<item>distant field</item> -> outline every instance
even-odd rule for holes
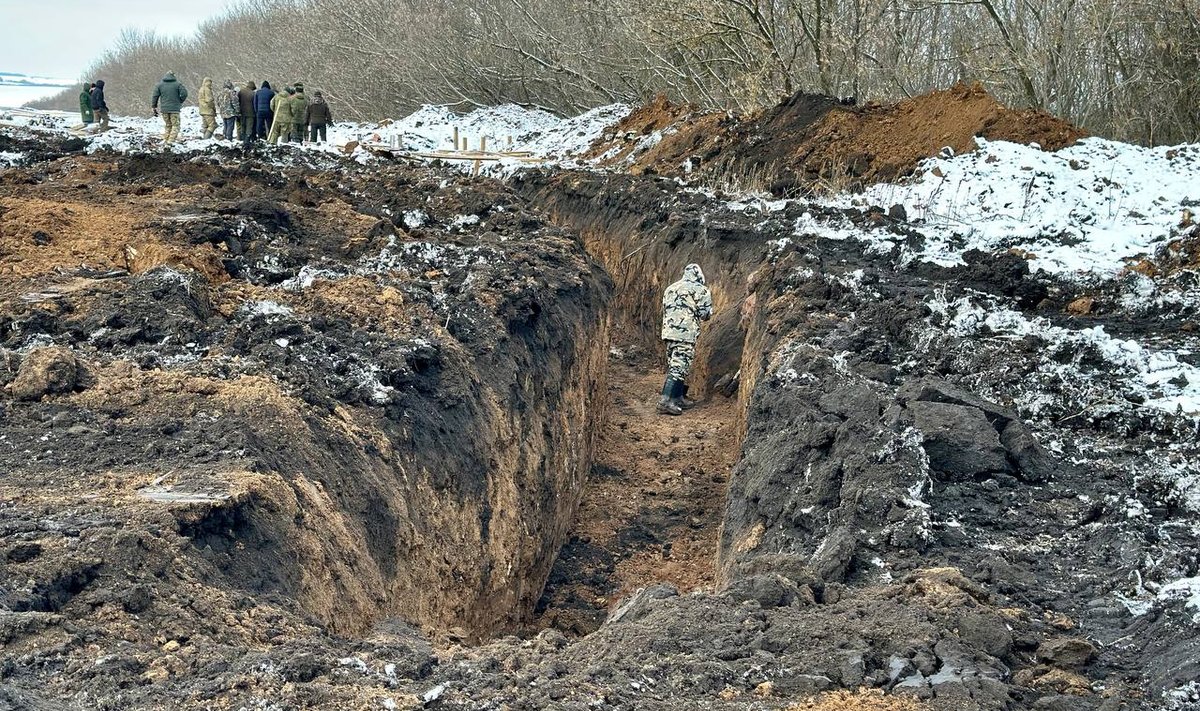
[[[54,95],[62,91],[63,87],[51,86],[18,86],[0,85],[0,107],[13,108],[20,107],[36,100]]]

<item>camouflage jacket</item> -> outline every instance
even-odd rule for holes
[[[668,287],[663,296],[663,316],[662,339],[692,343],[697,341],[700,329],[700,322],[708,320],[712,314],[712,300],[710,291],[705,285],[704,277],[698,265],[690,264],[685,270],[683,278]]]

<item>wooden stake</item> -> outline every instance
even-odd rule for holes
[[[459,129],[456,125],[453,129],[453,139],[455,150],[459,145]]]
[[[480,141],[480,151],[484,153],[487,149],[487,140],[486,136],[481,136]]]
[[[461,150],[465,151],[468,150],[468,139],[465,135],[462,139],[461,148]]]

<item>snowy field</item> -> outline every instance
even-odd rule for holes
[[[74,84],[68,80],[62,79],[52,79],[0,73],[0,108],[18,108],[40,99],[48,98],[57,94],[67,87]],[[33,82],[38,85],[31,85],[27,82]]]

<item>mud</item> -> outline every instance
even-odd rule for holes
[[[731,212],[725,199],[648,176],[528,171],[508,185],[424,169],[295,158],[287,165],[214,155],[64,157],[5,172],[0,219],[0,464],[0,708],[902,709],[1155,709],[1162,694],[1198,677],[1195,621],[1181,600],[1125,605],[1139,589],[1197,573],[1195,513],[1159,472],[1167,452],[1183,467],[1199,455],[1188,420],[1134,409],[1100,417],[1078,417],[1078,392],[1045,376],[1047,356],[1091,369],[1098,394],[1120,397],[1096,353],[1048,354],[1040,342],[958,335],[944,323],[945,304],[961,297],[990,300],[1064,324],[1088,289],[1031,274],[1018,255],[981,255],[951,270],[863,252],[861,245],[792,235],[796,215],[817,205]],[[656,330],[660,292],[692,260],[708,273],[718,312],[703,334],[694,387],[703,403],[679,419],[648,415],[662,375]],[[1139,321],[1116,308],[1087,318],[1147,338],[1188,339],[1165,318]],[[863,228],[904,232],[903,220],[868,210],[848,216]]]

